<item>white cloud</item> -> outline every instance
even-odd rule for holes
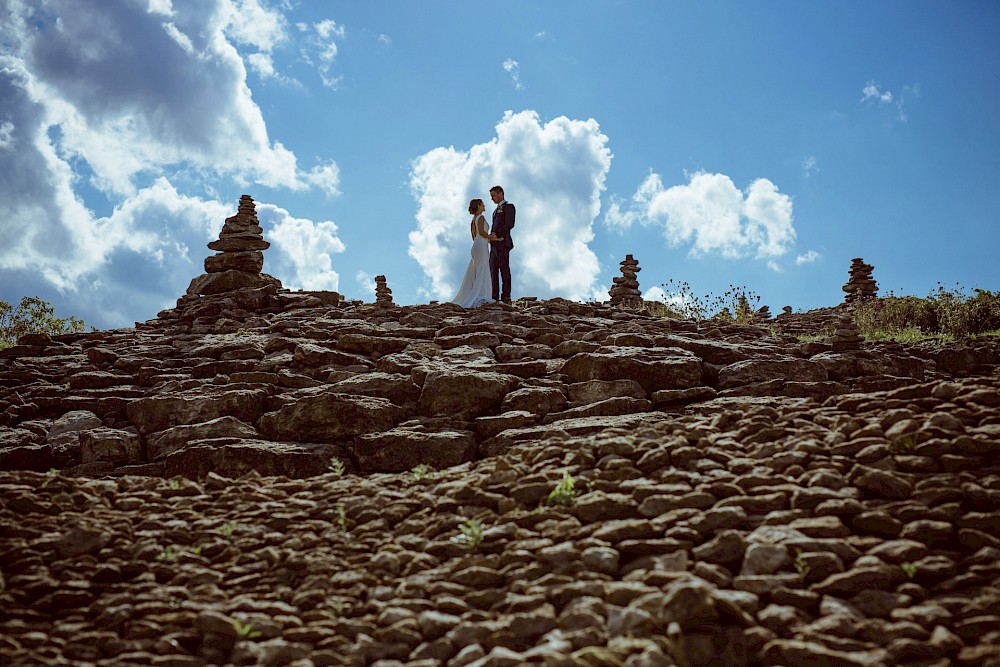
[[[814,250],[810,250],[802,254],[797,256],[795,260],[796,265],[800,265],[814,262],[822,256]]]
[[[343,253],[346,247],[337,235],[338,227],[331,221],[314,222],[291,216],[288,211],[275,205],[258,203],[256,207],[258,216],[265,231],[265,237],[273,244],[267,255],[264,271],[281,279],[285,287],[296,289],[337,291],[339,284],[339,275],[332,267],[331,253]]]
[[[340,184],[340,172],[337,164],[331,161],[330,163],[318,165],[305,175],[305,180],[321,190],[329,196],[335,196],[340,194],[339,186]]]
[[[374,275],[362,270],[358,270],[355,275],[355,279],[359,287],[360,294],[362,299],[374,299],[375,295],[375,288]]]
[[[909,122],[909,112],[907,108],[907,99],[920,98],[920,83],[903,86],[899,94],[895,94],[888,90],[883,90],[878,82],[871,80],[863,88],[860,102],[881,107],[889,106],[885,113],[893,113],[892,118],[886,118],[886,125],[893,120],[903,123]]]
[[[887,90],[882,90],[880,84],[875,81],[871,80],[865,86],[862,91],[863,95],[860,102],[873,102],[882,105],[890,103],[893,99],[893,94]]]
[[[512,82],[516,90],[522,90],[523,86],[520,81],[520,72],[519,70],[520,66],[518,61],[508,58],[502,64],[503,70],[511,75]]]
[[[772,259],[786,253],[795,239],[791,197],[781,193],[771,181],[762,177],[754,181],[743,191],[739,191],[728,176],[716,173],[696,172],[685,185],[676,185],[665,189],[660,176],[653,172],[645,179],[627,204],[618,198],[613,198],[604,222],[610,227],[623,230],[638,222],[645,225],[661,225],[670,246],[691,244],[689,254],[696,257],[716,253],[728,258],[754,257],[764,259]]]
[[[12,122],[6,121],[2,121],[0,124],[0,152],[9,149],[13,149],[14,145],[13,134],[15,128]]]
[[[287,21],[281,12],[270,8],[259,0],[230,0],[221,6],[226,23],[225,33],[238,43],[254,47],[263,52],[269,53],[278,45],[287,40]]]
[[[390,36],[386,34],[379,34],[377,38],[378,42],[384,45],[389,45],[393,42]]]
[[[266,124],[247,87],[244,63],[229,39],[231,30],[263,56],[281,35],[273,26],[233,26],[234,7],[253,12],[266,10],[263,2],[218,0],[185,3],[154,0],[144,5],[86,0],[10,0],[0,4],[0,101],[0,144],[11,150],[0,150],[0,239],[0,298],[18,297],[12,290],[71,299],[71,309],[97,326],[119,326],[150,317],[182,294],[210,251],[204,245],[216,238],[225,218],[235,213],[236,201],[224,203],[178,191],[176,184],[196,175],[205,192],[247,190],[254,184],[293,189],[315,188],[336,195],[340,181],[338,165],[329,159],[308,170],[299,168],[295,155],[268,137]],[[270,214],[277,236],[273,253],[278,277],[303,286],[336,284],[336,274],[321,254],[344,250],[333,223],[299,220],[276,208]],[[80,193],[83,184],[98,190],[114,210],[102,216],[87,208]],[[296,233],[305,238],[306,249],[296,247]]]
[[[805,178],[810,178],[812,174],[819,171],[817,160],[815,156],[808,156],[802,160],[802,169]]]
[[[332,66],[339,52],[338,40],[343,40],[346,36],[346,28],[330,19],[326,19],[314,24],[300,23],[295,24],[299,31],[309,34],[306,45],[301,52],[302,58],[305,62],[315,67],[320,77],[321,83],[326,87],[336,90],[343,79],[343,75],[332,75]]]
[[[255,0],[218,0],[190,4],[184,12],[174,12],[173,22],[163,23],[161,11],[173,8],[159,2],[152,13],[130,3],[108,3],[95,0],[43,0],[40,5],[14,0],[0,13],[0,40],[12,46],[11,53],[3,57],[4,69],[38,106],[47,128],[58,128],[57,152],[61,158],[81,158],[92,172],[92,185],[109,194],[131,195],[138,175],[155,176],[176,168],[191,168],[268,186],[301,190],[312,185],[293,153],[269,137],[263,117],[248,88],[243,60],[226,36],[230,34],[257,48],[269,49],[283,34],[275,22],[249,25],[247,17],[273,16]],[[263,55],[250,61],[266,71]],[[233,136],[241,139],[234,147]]]
[[[652,286],[642,294],[642,298],[647,301],[655,301],[663,303],[680,314],[688,314],[698,307],[691,292],[677,291],[668,292],[660,286]]]
[[[418,205],[416,230],[411,231],[409,252],[431,281],[425,295],[439,299],[452,299],[469,260],[468,203],[473,197],[487,201],[487,221],[493,209],[487,193],[494,184],[503,185],[507,198],[517,207],[516,225],[512,236],[515,246],[511,256],[514,294],[581,299],[591,295],[599,272],[598,260],[588,245],[593,238],[592,223],[600,212],[600,197],[612,157],[605,137],[595,119],[583,121],[560,117],[543,124],[535,111],[527,110],[514,114],[508,110],[496,127],[497,137],[463,152],[452,147],[434,149],[414,160],[410,183]]]

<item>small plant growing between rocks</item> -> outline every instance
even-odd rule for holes
[[[917,564],[910,562],[905,562],[900,564],[901,569],[907,577],[907,578],[912,579],[915,575],[918,569]]]
[[[58,476],[59,472],[56,468],[50,468],[46,474],[46,479],[41,483],[41,488],[45,488]]]
[[[411,472],[416,480],[420,480],[432,477],[437,473],[426,464],[422,463],[414,467]]]
[[[203,549],[203,545],[196,545],[196,546],[190,548],[191,553],[195,555],[196,556],[200,556]]]
[[[341,459],[335,457],[331,459],[330,468],[332,473],[338,476],[343,476],[346,469],[345,465]]]
[[[177,490],[180,489],[181,485],[179,481],[174,479],[170,480],[169,479],[168,485],[169,489],[173,490]]]
[[[470,518],[459,526],[460,534],[451,538],[455,543],[468,545],[471,549],[475,549],[482,541],[483,526],[481,522],[474,518]]]
[[[894,454],[909,454],[915,451],[917,444],[915,434],[909,434],[898,439],[889,446],[890,452]]]
[[[248,622],[244,623],[236,619],[234,619],[232,623],[238,639],[241,640],[250,640],[255,639],[261,636],[261,632],[253,629],[252,624]]]
[[[158,556],[157,554],[156,560],[162,562],[172,562],[176,560],[179,554],[173,545],[168,545]]]
[[[551,506],[572,506],[579,492],[576,488],[574,478],[568,473],[564,473],[562,480],[557,485],[550,493],[547,498],[547,504]]]
[[[794,565],[798,574],[800,581],[804,581],[809,572],[809,568],[802,554],[803,553],[801,548],[795,548],[796,555]]]
[[[227,537],[231,537],[233,534],[237,526],[238,525],[236,521],[230,521],[223,524],[216,529],[219,533]]]
[[[340,618],[346,615],[351,608],[340,598],[336,598],[331,600],[328,605],[335,618]]]
[[[347,532],[346,521],[346,512],[345,508],[343,504],[338,504],[335,509],[337,516],[337,522],[339,527],[342,532]]]

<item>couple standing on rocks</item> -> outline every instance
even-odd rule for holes
[[[485,206],[481,199],[472,199],[468,208],[473,217],[470,227],[473,242],[470,261],[459,292],[451,301],[468,309],[496,301],[511,302],[511,281],[509,257],[513,244],[510,233],[515,224],[515,206],[505,199],[503,187],[496,185],[490,189],[491,200],[497,205],[492,215],[492,225],[487,225],[484,214]]]

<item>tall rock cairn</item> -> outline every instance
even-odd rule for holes
[[[627,254],[625,260],[620,263],[622,276],[613,278],[613,285],[609,291],[610,298],[610,305],[637,308],[641,307],[643,303],[636,274],[641,270],[638,265],[638,261],[634,259],[632,254]]]
[[[386,276],[382,275],[375,276],[376,307],[383,308],[389,308],[394,306],[392,295],[392,290],[387,285]]]
[[[865,263],[861,258],[853,258],[849,273],[849,281],[842,288],[846,293],[845,302],[849,304],[876,297],[877,293],[877,283],[872,277],[873,266]]]
[[[208,244],[209,249],[219,252],[206,258],[204,264],[206,273],[193,279],[187,291],[188,295],[208,295],[219,294],[245,288],[255,289],[269,285],[281,288],[281,282],[272,276],[262,273],[263,251],[271,246],[262,236],[262,229],[257,218],[253,199],[247,194],[240,198],[237,214],[226,219],[219,239]]]

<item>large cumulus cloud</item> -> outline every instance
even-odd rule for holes
[[[260,0],[7,0],[0,4],[0,231],[0,297],[9,300],[54,289],[74,303],[78,314],[94,309],[87,319],[102,327],[150,316],[182,292],[188,279],[200,272],[205,242],[217,234],[224,218],[235,213],[235,202],[218,202],[218,191],[250,191],[253,184],[292,190],[313,189],[337,195],[341,176],[332,159],[303,168],[294,154],[272,137],[247,84],[247,72],[237,46],[261,58],[287,37],[282,13]],[[298,220],[298,228],[314,234],[320,248],[343,249],[332,224]],[[335,283],[328,271],[304,276],[289,262],[294,282],[307,286]],[[200,191],[182,188],[179,183],[201,183]],[[292,217],[275,215],[276,224]],[[296,251],[278,248],[287,257]]]

